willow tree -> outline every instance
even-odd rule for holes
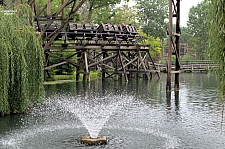
[[[19,5],[16,9],[11,11],[7,11],[1,10],[0,13],[0,63],[0,111],[1,115],[12,113],[21,113],[26,112],[31,105],[38,102],[44,92],[43,83],[43,63],[44,59],[42,46],[41,43],[40,35],[36,34],[34,28],[30,24],[30,19],[32,15],[31,11],[29,6],[25,5]]]
[[[209,12],[210,16],[209,20],[209,33],[210,51],[210,55],[218,64],[218,71],[217,71],[219,78],[219,87],[224,96],[225,94],[225,10],[224,5],[225,7],[225,1],[223,0],[211,0],[210,3]]]

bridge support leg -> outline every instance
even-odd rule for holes
[[[88,62],[87,53],[85,50],[84,54],[84,58],[85,70],[83,77],[83,81],[85,81],[89,82],[90,80],[90,74],[88,66]]]
[[[180,0],[173,0],[169,0],[169,16],[168,35],[168,55],[167,74],[167,80],[166,91],[169,92],[171,91],[171,73],[172,59],[172,55],[174,55],[176,56],[175,69],[177,71],[173,71],[175,72],[175,82],[174,86],[175,90],[179,89],[179,79],[180,61],[180,33],[181,35],[180,26]],[[176,17],[176,31],[174,34],[172,29],[173,25],[173,17]],[[174,39],[175,36],[175,42],[173,41]],[[176,1],[176,3],[174,2]]]
[[[106,76],[106,73],[105,66],[102,66],[102,80],[105,80]],[[102,52],[103,56],[103,60],[104,59],[107,57],[107,53],[104,51]],[[104,62],[103,61],[103,63],[104,63]]]
[[[176,48],[175,49],[176,60],[175,65],[175,70],[178,72],[180,69],[180,36],[176,36],[175,43]],[[181,30],[180,32],[180,0],[177,0],[177,6],[176,4],[177,8],[176,21],[176,33],[179,34],[180,34]],[[179,73],[175,73],[175,87],[174,85],[175,90],[178,90],[179,88]]]
[[[126,82],[128,82],[127,72],[126,71],[123,61],[121,51],[119,49],[118,54],[120,61],[123,71]]]
[[[78,63],[78,66],[76,68],[76,81],[77,83],[80,79],[80,71],[81,57],[81,51],[80,53],[78,50],[77,55],[78,61],[77,59]]]
[[[46,53],[46,52],[51,51],[49,49],[45,51],[45,57],[44,66],[45,67],[49,66],[49,54]],[[48,76],[50,78],[51,77],[49,71],[50,70],[44,70],[44,81],[47,81]]]

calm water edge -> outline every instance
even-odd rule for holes
[[[184,74],[180,74],[180,90],[176,92],[171,92],[171,94],[166,94],[166,74],[161,74],[159,81],[155,75],[151,81],[142,79],[138,80],[133,79],[127,83],[123,81],[113,81],[109,80],[104,82],[97,80],[90,83],[75,82],[53,85],[45,85],[46,95],[45,103],[34,108],[31,113],[4,117],[0,117],[0,149],[10,149],[14,148],[29,149],[70,149],[74,148],[91,149],[102,148],[111,149],[188,149],[225,149],[225,124],[223,114],[223,104],[217,91],[217,81],[215,75],[209,75],[201,73],[191,73]],[[99,135],[105,135],[108,139],[108,144],[99,146],[87,146],[80,143],[80,136],[89,135],[88,128],[94,126],[101,128]]]

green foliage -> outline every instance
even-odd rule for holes
[[[161,47],[161,43],[160,38],[154,38],[153,36],[149,36],[140,29],[139,28],[138,32],[140,36],[144,37],[144,43],[145,41],[146,45],[150,45],[150,53],[153,58],[154,58],[159,55],[160,55],[162,49]]]
[[[147,34],[152,36],[156,38],[158,37],[162,40],[167,37],[166,32],[166,31],[168,24],[166,21],[167,18],[168,20],[168,0],[143,0],[141,1],[137,1],[137,6],[139,18],[139,22],[142,22],[143,24],[143,31]]]
[[[92,23],[96,24],[100,24],[100,22],[106,23],[107,22],[113,24],[112,20],[110,19],[114,18],[117,9],[112,9],[109,7],[103,7],[105,8],[100,8],[93,11],[93,15],[94,14],[92,18]]]
[[[93,23],[99,23],[100,21],[95,19],[99,17],[101,18],[102,16],[104,19],[105,20],[100,20],[104,23],[106,18],[110,19],[110,16],[113,16],[115,8],[115,5],[120,3],[122,1],[120,0],[103,0],[99,1],[93,0],[87,0],[86,2],[80,10],[80,14],[81,20],[85,20],[84,23],[88,23],[86,22]],[[100,16],[95,16],[100,13],[102,14]]]
[[[211,0],[210,6],[209,9],[209,40],[210,47],[209,49],[210,57],[217,62],[218,62],[218,66],[219,68],[217,72],[218,73],[219,83],[219,88],[224,96],[225,94],[225,35],[224,37],[225,29],[225,10],[224,12],[225,1],[223,0]]]
[[[96,14],[93,17],[93,23],[98,24],[101,22],[108,22],[112,24],[117,24],[119,25],[123,23],[127,24],[131,24],[136,27],[139,26],[136,22],[137,14],[135,9],[133,8],[135,7],[129,7],[128,5],[124,5],[121,7],[113,8],[113,9],[110,7],[106,7],[94,10],[93,13],[94,14]]]
[[[0,60],[1,64],[0,71],[1,90],[0,91],[0,111],[1,115],[12,113],[19,113],[26,112],[29,106],[37,102],[41,95],[42,96],[44,91],[43,86],[43,63],[44,59],[42,46],[41,41],[39,35],[35,34],[35,29],[31,26],[27,26],[30,22],[30,16],[31,14],[30,7],[26,5],[19,5],[14,13],[10,13],[10,14],[2,12],[0,14],[0,49],[1,47]]]
[[[73,73],[71,72],[75,71],[75,67],[72,67],[70,64],[66,63],[66,64],[55,67],[53,67],[55,68],[51,70],[51,73],[52,75],[57,74],[57,75],[68,74]],[[52,53],[57,54],[61,56],[62,57],[69,57],[73,54],[75,53],[73,52],[61,52],[61,54],[58,52],[54,52]],[[61,62],[61,60],[58,60],[60,59],[54,57],[50,57],[50,62],[54,64],[57,63]],[[74,56],[71,58],[75,58],[75,56]]]
[[[111,22],[114,24],[119,24],[123,23],[128,24],[133,24],[131,25],[137,27],[141,26],[137,23],[137,18],[138,18],[136,10],[134,7],[130,7],[127,5],[123,5],[123,6],[116,9],[115,11],[115,15],[111,18]]]
[[[180,59],[182,61],[190,61],[197,60],[192,56],[185,56]]]
[[[188,16],[189,18],[187,25],[188,29],[188,32],[191,36],[191,38],[189,38],[189,45],[194,49],[196,54],[199,59],[207,59],[207,55],[208,41],[208,12],[207,10],[209,3],[205,1],[204,1],[195,6],[194,6],[191,8]]]

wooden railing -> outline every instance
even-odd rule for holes
[[[205,64],[212,65],[216,64],[216,62],[211,60],[181,60],[180,63],[181,65],[194,64]]]
[[[217,67],[216,61],[208,60],[194,60],[182,61],[181,59],[180,63],[181,67],[181,72],[197,72],[195,71],[202,72],[206,72],[210,70],[216,69]],[[156,68],[162,72],[167,72],[167,64],[163,64],[155,63]],[[172,70],[176,69],[175,68],[175,66],[173,63],[172,65]]]

